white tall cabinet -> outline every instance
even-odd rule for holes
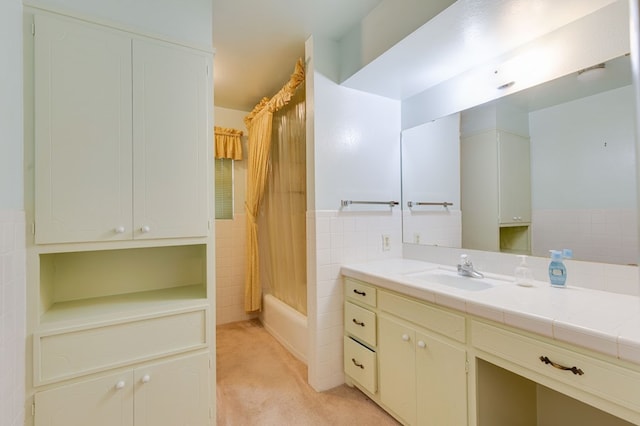
[[[32,412],[27,425],[184,425],[197,426],[214,424],[214,310],[211,158],[212,116],[212,53],[164,40],[40,10],[25,10],[25,24],[25,87],[34,95],[26,103],[26,123],[33,123],[33,131],[26,131],[27,193],[28,343],[27,412]]]
[[[461,201],[463,213],[462,224],[462,244],[465,248],[482,250],[514,252],[527,254],[530,250],[531,198],[530,175],[530,145],[529,138],[505,130],[493,129],[461,137]]]

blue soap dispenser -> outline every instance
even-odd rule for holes
[[[563,256],[561,251],[557,250],[550,250],[551,256],[551,261],[549,265],[549,277],[551,286],[558,287],[566,287],[566,268],[563,262]]]

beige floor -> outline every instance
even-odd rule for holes
[[[325,392],[317,393],[307,383],[306,366],[294,357],[266,332],[257,320],[217,326],[217,426],[291,426],[354,425],[370,426],[399,425],[396,421],[359,391],[343,385]]]

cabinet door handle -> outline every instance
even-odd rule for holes
[[[147,383],[150,382],[150,378],[151,379],[149,374],[145,374],[141,379],[142,384],[143,383]]]
[[[402,336],[402,340],[406,342],[410,340],[410,338],[408,334],[403,334]]]
[[[541,362],[545,363],[545,364],[553,366],[553,367],[561,370],[570,371],[574,374],[577,375],[582,375],[585,373],[581,369],[575,366],[571,367],[567,367],[556,363],[552,361],[546,356],[540,356],[539,358]]]
[[[366,292],[357,290],[358,289],[353,289],[353,291],[354,293],[362,296],[366,296]]]
[[[116,390],[120,390],[124,388],[126,383],[122,380],[121,380],[116,383],[115,388]]]
[[[417,344],[418,346],[418,347],[422,348],[426,348],[426,346],[427,346],[425,342],[421,340],[419,340]]]
[[[125,232],[125,227],[123,226],[119,226],[115,228],[114,231],[117,234],[121,234]]]
[[[147,225],[145,225],[141,227],[140,230],[142,233],[146,233],[150,232],[150,227]]]
[[[352,358],[352,361],[355,366],[360,368],[363,369],[364,369],[364,365],[360,363],[357,362],[355,358]]]
[[[357,319],[353,318],[352,321],[357,325],[364,327],[366,323],[358,321]]]

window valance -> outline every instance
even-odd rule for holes
[[[242,131],[230,128],[225,128],[217,126],[214,127],[215,139],[215,158],[227,158],[235,160],[243,160],[241,138],[244,135]]]

